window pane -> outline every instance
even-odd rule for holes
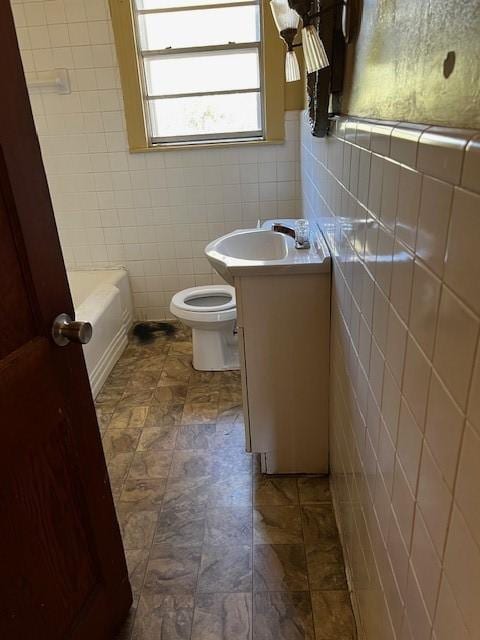
[[[218,133],[237,133],[262,130],[260,93],[256,93],[234,94],[153,100],[149,102],[152,127],[152,137],[157,138],[164,138],[180,136],[208,135]]]
[[[259,26],[259,6],[241,6],[239,7],[171,12],[155,14],[146,14],[138,16],[141,45],[142,50],[159,50],[167,48],[179,48],[227,44],[231,42],[239,43],[260,41]]]
[[[225,4],[245,2],[251,2],[251,0],[136,0],[136,6],[138,10],[146,10],[165,9],[175,7],[184,7],[205,5],[206,6],[214,4]]]
[[[185,54],[162,56],[158,58],[145,60],[145,72],[147,83],[147,90],[149,95],[173,95],[183,93],[202,93],[214,91],[222,91],[260,88],[258,51],[255,49],[213,52],[191,55]]]

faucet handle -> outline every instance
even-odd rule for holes
[[[304,219],[300,219],[295,222],[295,245],[297,249],[310,249],[310,244],[309,235],[310,237],[309,221]]]

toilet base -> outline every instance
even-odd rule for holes
[[[196,327],[192,327],[193,359],[193,368],[200,371],[214,371],[239,370],[239,362],[238,341],[237,337],[233,332],[233,326],[231,330],[204,330]]]

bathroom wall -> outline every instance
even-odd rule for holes
[[[68,267],[79,268],[124,264],[130,273],[137,318],[157,319],[170,316],[168,307],[172,294],[183,288],[219,281],[202,254],[207,241],[236,228],[255,225],[259,217],[296,217],[300,212],[298,112],[286,112],[286,142],[281,145],[256,145],[227,148],[130,154],[127,147],[122,97],[107,0],[11,0],[27,80],[51,74],[53,68],[68,68],[73,92],[69,95],[32,91],[31,100],[65,259]]]
[[[306,121],[302,127],[301,154],[304,214],[313,222],[321,221],[334,256],[333,271],[331,389],[331,464],[336,510],[344,545],[361,637],[370,640],[478,640],[480,625],[480,248],[480,132],[339,118],[334,124],[332,136],[323,140],[311,137]]]
[[[462,127],[480,127],[480,8],[477,0],[444,0],[440,2],[431,0],[350,0],[351,7],[361,6],[362,17],[358,36],[348,48],[345,88],[342,103],[342,112],[361,117],[377,118]]]

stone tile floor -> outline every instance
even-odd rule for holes
[[[245,452],[239,372],[202,373],[191,367],[191,341],[189,333],[180,326],[173,337],[160,336],[149,345],[130,343],[97,398],[96,404],[110,477],[126,553],[135,601],[117,640],[351,640],[356,636],[346,583],[342,554],[335,522],[327,478],[307,476],[265,476],[260,473],[257,457]]]

